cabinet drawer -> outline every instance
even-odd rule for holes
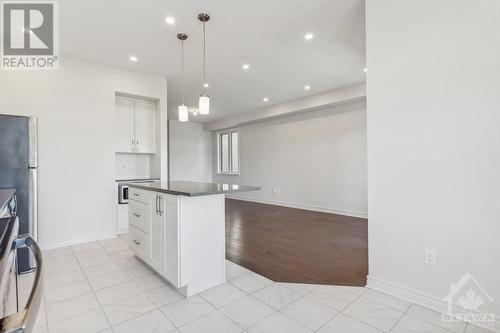
[[[130,201],[131,200],[141,202],[146,204],[148,203],[148,199],[149,197],[147,192],[139,189],[129,187],[129,203]]]
[[[149,238],[147,234],[136,228],[130,225],[129,231],[130,239],[129,243],[132,250],[138,257],[145,261],[148,261],[149,245]]]
[[[146,204],[138,202],[129,201],[129,223],[139,229],[146,233],[149,233],[149,229],[150,225],[149,220],[149,206]]]

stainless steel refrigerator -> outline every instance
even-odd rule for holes
[[[31,117],[4,115],[0,115],[0,188],[15,188],[17,199],[17,215],[19,219],[19,235],[30,234],[37,241],[37,235],[37,169],[38,165],[37,158],[37,118]],[[31,271],[34,265],[33,260],[27,249],[20,249],[18,252],[18,272],[23,273]]]

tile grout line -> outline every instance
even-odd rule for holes
[[[149,298],[143,290],[137,284],[131,276],[126,272],[125,272],[123,267],[111,256],[110,256],[108,251],[103,247],[105,251],[111,258],[113,262],[119,266],[121,271],[124,271],[125,274],[129,277],[131,282],[139,288],[153,305],[156,307],[156,303],[155,305]],[[109,319],[104,310],[104,306],[101,306],[101,305],[98,299],[98,302],[100,305],[103,313],[107,320],[109,324],[109,328],[114,332],[114,331],[113,327],[135,319],[143,315],[151,312],[155,310],[150,311],[146,313],[144,313],[136,317],[130,318],[128,320],[118,323],[115,325],[111,325],[111,323]],[[124,298],[116,301],[117,302],[122,301],[130,298]],[[123,284],[130,282],[128,281],[125,282],[121,284]],[[129,297],[131,298],[136,296],[136,295]],[[111,305],[114,304],[112,303],[105,306]],[[119,237],[114,238],[119,240]],[[99,243],[101,246],[103,245]],[[114,286],[109,286],[112,287]],[[102,288],[105,289],[107,288]],[[96,298],[97,300],[97,295]]]
[[[295,319],[281,311],[290,305],[306,297],[306,294],[304,294],[300,296],[300,297],[284,306],[282,309],[276,311],[278,312],[284,316],[295,322],[301,326],[309,330],[314,332],[315,331],[311,329],[303,324],[299,322]],[[328,320],[328,321],[333,318],[333,317]]]
[[[96,300],[98,305],[108,324],[108,328],[111,328],[111,324],[104,311],[104,310],[96,296],[95,292],[89,282],[87,276],[86,276],[83,268],[80,264],[80,263],[76,257],[75,253],[71,247],[70,247],[73,252],[73,256],[74,255],[77,262],[85,277],[85,280],[88,285],[89,285],[92,294]],[[100,243],[97,240],[96,243],[101,247],[102,247]],[[89,311],[85,313],[89,313],[91,311]]]
[[[153,304],[154,308],[153,310],[143,313],[136,317],[130,318],[124,321],[113,326],[110,325],[111,330],[114,331],[113,327],[117,326],[136,319],[140,317],[158,310],[172,325],[176,330],[177,327],[161,310],[155,302],[151,299],[147,293],[148,291],[143,290],[137,283],[135,279],[127,272],[126,272],[124,267],[120,265],[116,259],[110,255],[111,258],[130,279],[130,282],[137,286],[147,299]],[[129,248],[122,251],[130,250],[130,246]],[[121,239],[118,235],[116,239]],[[134,253],[133,258],[137,258]],[[107,317],[104,311],[103,309],[103,314]],[[104,248],[109,255],[110,253]],[[156,289],[163,288],[161,287],[155,288]],[[128,281],[123,283],[128,283]],[[145,277],[150,275],[146,275]],[[131,298],[136,296],[132,296]],[[119,252],[121,251],[116,251]],[[124,298],[127,299],[129,298]]]
[[[389,333],[393,331],[397,325],[407,313],[411,306],[411,302],[410,304],[403,313],[403,314],[392,326],[389,330],[388,333],[389,331]]]
[[[319,303],[323,305],[336,311],[337,313],[325,323],[321,326],[315,332],[319,331],[321,329],[334,319],[340,314],[347,315],[343,313],[343,310],[350,306],[352,304],[362,296],[362,294],[357,294],[350,292],[351,293],[356,295],[357,297],[348,304],[341,310],[336,309],[328,305],[324,304],[320,302]],[[309,294],[313,292],[314,290],[311,291],[306,294]],[[361,321],[355,319],[357,321],[362,323]],[[349,318],[353,319],[355,318],[352,318],[349,316],[348,315]],[[367,324],[363,323],[364,324],[366,325]]]
[[[268,279],[271,283],[255,290],[250,293],[230,282],[245,275],[254,274],[261,275],[250,270],[231,279],[224,282],[243,292],[245,295],[218,308],[210,303],[201,293],[197,294],[203,301],[210,305],[213,309],[201,316],[191,320],[180,326],[176,326],[161,309],[165,307],[187,299],[184,295],[183,298],[164,305],[160,307],[148,294],[153,291],[165,287],[164,285],[148,290],[142,289],[137,280],[150,276],[155,275],[159,277],[169,286],[174,287],[153,270],[151,274],[146,275],[135,278],[125,270],[141,267],[134,264],[128,267],[121,266],[128,263],[125,260],[120,263],[121,259],[126,260],[128,257],[117,259],[112,254],[130,250],[130,248],[125,248],[118,251],[110,252],[104,247],[100,241],[96,241],[98,248],[77,252],[82,253],[101,249],[105,252],[96,256],[82,259],[83,260],[100,257],[105,255],[111,258],[111,261],[119,267],[120,271],[99,275],[100,276],[106,276],[119,272],[123,272],[131,280],[120,283],[95,290],[90,283],[89,277],[84,270],[100,265],[91,266],[83,268],[72,247],[68,246],[72,256],[83,275],[83,279],[75,282],[85,281],[90,288],[90,292],[58,301],[50,304],[56,304],[89,294],[95,298],[99,306],[91,310],[82,313],[77,315],[82,315],[90,312],[96,309],[100,309],[106,319],[108,327],[104,329],[114,331],[113,327],[124,324],[146,315],[155,311],[159,311],[172,325],[177,330],[217,311],[220,314],[245,332],[246,332],[270,317],[279,313],[302,327],[315,332],[321,329],[341,314],[355,321],[381,332],[381,330],[356,318],[355,318],[344,312],[348,308],[355,302],[362,299],[398,312],[402,314],[395,322],[387,332],[391,333],[406,315],[438,328],[451,332],[453,332],[426,320],[415,316],[408,312],[414,304],[410,302],[404,311],[394,308],[379,300],[372,300],[365,297],[367,291],[372,289],[364,287],[363,292],[359,294],[348,290],[345,291],[357,296],[344,307],[340,311],[314,299],[312,300],[330,309],[335,311],[335,314],[316,330],[312,330],[285,313],[282,310],[294,303],[304,299],[323,285],[319,285],[313,289],[309,290],[304,293],[296,291],[288,286],[283,285],[288,289],[300,294],[300,297],[287,304],[279,310],[256,298],[254,294],[268,287],[280,283]],[[104,310],[104,306],[98,301],[96,292],[131,282],[140,290],[141,294],[145,296],[153,305],[153,310],[148,311],[112,326],[110,321]],[[273,312],[244,329],[221,311],[223,308],[239,301],[248,296],[254,300],[271,308]],[[50,333],[51,330],[49,326],[53,326],[59,322],[49,325],[46,296],[44,291],[44,296],[43,300],[45,309],[46,330]],[[150,269],[148,265],[134,255],[129,258],[134,258],[140,261],[141,264]],[[464,327],[462,333],[467,331],[467,323],[463,323]],[[125,242],[127,241],[119,236],[112,239],[121,239]],[[73,316],[64,320],[70,319],[76,316]],[[132,298],[138,296],[136,295],[129,297]],[[127,297],[120,300],[128,299]]]
[[[422,306],[419,305],[414,303],[411,303],[411,304],[408,308],[405,313],[406,314],[411,317],[418,320],[426,323],[433,326],[444,330],[450,333],[455,333],[457,332],[453,331],[450,329],[440,326],[437,325],[425,319],[421,318],[418,317],[410,313],[407,313],[412,306],[414,305],[422,307]],[[461,333],[465,333],[466,332],[467,324],[466,322],[462,321],[457,321],[464,324],[464,328]],[[442,314],[436,311],[423,307],[424,309],[435,312],[441,315],[443,315]]]

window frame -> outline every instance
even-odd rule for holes
[[[241,168],[240,161],[240,133],[239,128],[233,128],[225,130],[216,132],[217,138],[217,175],[228,175],[239,176]],[[226,134],[228,135],[228,154],[229,172],[223,172],[222,169],[222,135]],[[237,132],[238,136],[238,140],[237,146],[238,156],[237,160],[238,166],[238,171],[236,172],[234,171],[233,162],[233,145],[232,134]]]

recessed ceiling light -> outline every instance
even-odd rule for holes
[[[248,64],[243,64],[242,66],[243,70],[248,70],[250,67],[250,65]]]
[[[265,97],[263,98],[263,102],[268,102],[269,100],[269,98]]]
[[[366,73],[368,70],[367,68],[364,68],[363,71],[364,72]]]
[[[204,83],[203,86],[204,88],[208,88],[209,86],[209,84],[208,83]]]
[[[131,62],[137,62],[138,60],[139,59],[135,56],[130,56],[129,59]]]
[[[310,90],[311,88],[311,86],[307,85],[305,86],[304,87],[305,90]]]
[[[306,35],[305,33],[304,39],[307,40],[312,40],[314,37],[315,36],[311,33],[307,33]]]
[[[175,23],[175,18],[171,17],[166,17],[165,22],[170,25],[174,25]]]

